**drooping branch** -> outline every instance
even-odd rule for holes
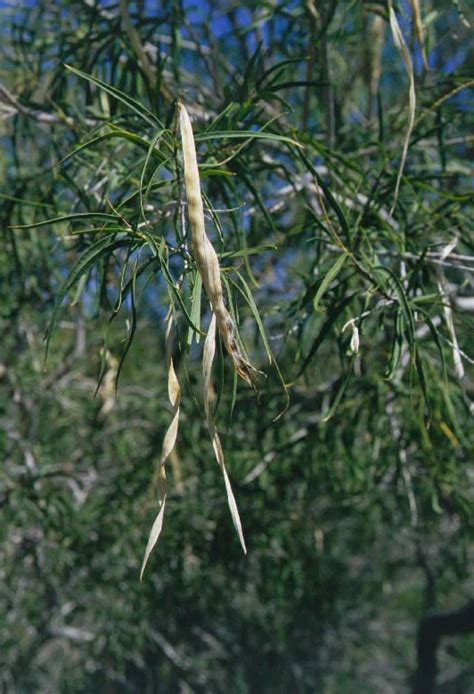
[[[474,632],[474,599],[459,609],[449,612],[433,611],[427,614],[420,623],[417,639],[417,670],[415,674],[413,685],[413,694],[429,694],[434,691],[438,669],[437,662],[437,651],[441,637],[446,636],[460,635]]]

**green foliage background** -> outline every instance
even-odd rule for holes
[[[5,691],[231,692],[406,692],[415,666],[416,624],[429,608],[456,609],[473,594],[469,564],[472,553],[473,352],[472,117],[473,12],[470,3],[428,0],[421,5],[430,70],[424,70],[410,2],[394,5],[416,69],[417,110],[398,203],[389,215],[408,118],[406,71],[391,37],[386,2],[196,3],[37,2],[2,7],[0,162],[1,408],[0,684]],[[216,414],[250,552],[243,557],[229,517],[221,474],[213,458],[202,410],[201,342],[189,322],[205,331],[210,317],[206,297],[198,310],[197,272],[189,245],[180,146],[174,124],[175,98],[181,97],[193,119],[211,238],[218,252],[239,334],[261,375],[256,394],[238,383],[223,352],[215,369]],[[174,357],[183,393],[178,447],[169,470],[169,498],[163,534],[141,584],[138,575],[147,536],[156,511],[154,475],[169,420],[163,319],[171,305],[177,325]],[[473,637],[456,637],[440,649],[440,692],[472,690]],[[45,333],[50,351],[44,371]]]

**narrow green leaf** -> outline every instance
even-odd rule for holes
[[[259,246],[246,248],[235,251],[227,251],[220,254],[220,258],[236,258],[259,254],[266,251],[273,250],[277,250],[278,247],[275,245],[269,245],[271,244]]]
[[[422,360],[421,359],[419,349],[416,347],[414,351],[414,362],[420,384],[424,400],[427,410],[427,415],[429,421],[431,418],[431,408],[424,369]]]
[[[62,159],[57,163],[61,164],[86,149],[91,148],[95,152],[95,145],[103,141],[110,139],[124,139],[139,147],[148,153],[150,150],[150,143],[145,139],[137,134],[116,126],[112,122],[107,125],[112,130],[93,137],[79,145]],[[152,149],[152,154],[159,159],[161,156],[159,152]],[[163,134],[164,131],[159,131]]]
[[[49,208],[53,207],[53,205],[29,200],[14,196],[2,193],[0,193],[0,200],[4,200],[21,203],[22,206],[28,207]]]
[[[265,71],[264,71],[257,81],[257,85],[260,85],[268,77],[274,72],[280,70],[285,67],[298,63],[304,62],[304,57],[298,57],[296,58],[292,58],[284,60],[275,64]]]
[[[131,318],[130,327],[127,338],[125,347],[121,355],[117,371],[115,385],[117,389],[124,362],[132,344],[135,335],[137,324],[136,297],[136,287],[137,267],[138,259],[132,272],[130,297],[131,309]]]
[[[333,196],[329,188],[325,183],[310,160],[308,158],[301,150],[298,150],[299,155],[302,160],[308,169],[314,176],[318,185],[319,185],[322,190],[328,204],[333,210],[337,217],[341,227],[349,244],[351,240],[351,231],[349,225],[342,209]]]
[[[160,262],[160,268],[163,272],[163,276],[172,293],[178,302],[190,327],[197,333],[201,335],[206,335],[206,333],[196,326],[191,319],[189,312],[183,300],[181,293],[176,286],[176,284],[172,277],[167,264],[166,251],[167,250],[166,241],[161,237],[158,244],[157,241],[150,233],[142,229],[140,233],[147,241],[149,247],[154,256],[158,258]]]
[[[195,135],[195,142],[201,142],[218,139],[226,139],[233,140],[237,139],[256,140],[258,139],[281,143],[281,142],[290,144],[299,148],[304,146],[293,139],[283,135],[261,131],[230,131],[221,131],[203,132]]]
[[[404,313],[408,330],[408,339],[410,350],[412,350],[415,342],[415,324],[412,310],[410,306],[404,289],[399,279],[391,269],[387,267],[379,265],[379,266],[373,268],[376,273],[384,273],[388,275],[394,290],[397,296],[398,301]]]
[[[404,326],[405,326],[402,309],[398,309],[396,313],[394,328],[394,334],[392,342],[390,359],[389,363],[389,367],[385,377],[387,380],[391,380],[395,375],[399,367],[403,350],[403,342]]]
[[[10,228],[19,229],[30,229],[70,221],[81,221],[91,219],[100,219],[106,221],[113,221],[117,222],[119,218],[115,214],[96,212],[88,212],[86,213],[77,213],[69,214],[51,219],[24,225],[15,225]]]
[[[319,348],[337,319],[344,310],[352,301],[357,294],[353,293],[348,296],[339,304],[331,306],[328,310],[328,315],[312,345],[310,350],[303,363],[298,373],[298,378],[302,375],[315,356]]]
[[[156,170],[152,175],[145,191],[145,193],[143,192],[144,186],[144,181],[146,173],[150,159],[154,152],[156,146],[158,142],[163,135],[164,130],[158,130],[151,143],[150,144],[142,170],[140,178],[139,191],[139,197],[141,213],[144,220],[146,220],[146,217],[144,207],[144,200],[148,192],[153,181],[153,178],[156,172]]]
[[[313,304],[314,310],[317,310],[319,302],[328,288],[332,281],[336,278],[343,266],[347,258],[347,254],[342,254],[344,255],[339,256],[334,264],[326,274],[323,279],[319,286],[315,296],[313,300]]]
[[[295,87],[309,87],[307,86],[315,87],[328,86],[329,82],[325,81],[307,80],[295,80],[293,81],[288,81],[270,85],[266,87],[266,91],[271,92],[275,92],[279,90],[292,88]]]
[[[194,274],[193,288],[191,301],[192,301],[190,317],[193,324],[197,326],[200,330],[201,322],[201,309],[202,287],[202,279],[200,273],[196,271]],[[190,325],[188,329],[187,343],[190,347],[192,341],[194,335],[197,343],[199,343],[200,339],[200,332],[195,332]]]
[[[269,362],[274,368],[285,393],[285,405],[282,411],[277,416],[274,421],[280,417],[287,410],[289,403],[289,396],[287,387],[277,361],[274,356],[259,312],[249,286],[241,274],[237,271],[237,275],[242,285],[243,289],[239,287],[239,285],[233,282],[233,283],[244,297],[249,306],[256,321],[265,349]]]
[[[240,273],[236,271],[236,274],[242,285],[243,289],[233,282],[234,286],[236,286],[248,304],[256,321],[267,355],[270,364],[274,363],[274,358],[262,320],[250,289],[247,283]]]
[[[124,239],[118,240],[109,237],[105,237],[98,240],[84,253],[80,257],[77,261],[66,279],[57,293],[56,302],[45,336],[45,360],[46,360],[52,333],[58,322],[60,316],[63,310],[63,301],[70,290],[83,274],[87,272],[101,257],[110,253],[114,250],[130,243]]]
[[[336,395],[332,404],[327,414],[323,416],[322,421],[325,422],[329,421],[334,415],[340,403],[349,383],[353,370],[354,361],[356,357],[353,356],[350,363],[348,370],[344,376],[341,380]]]
[[[83,79],[84,79],[102,89],[116,99],[121,102],[133,111],[154,128],[157,126],[163,128],[162,124],[155,114],[154,114],[136,100],[121,91],[97,78],[87,74],[69,65],[65,64],[66,69],[70,70],[74,74]]]

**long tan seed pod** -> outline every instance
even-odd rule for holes
[[[252,376],[252,367],[243,356],[237,344],[235,326],[231,316],[225,305],[218,257],[205,231],[204,214],[195,145],[190,119],[184,106],[179,103],[179,119],[183,154],[185,185],[188,208],[188,214],[192,235],[192,245],[194,258],[213,312],[216,318],[217,326],[225,348],[232,360],[237,372],[249,385],[253,385]]]
[[[238,535],[242,548],[245,554],[247,553],[241,522],[236,501],[232,489],[225,464],[224,455],[221,443],[211,410],[212,400],[212,394],[211,375],[215,352],[216,326],[217,316],[213,314],[204,345],[203,360],[204,400],[204,405],[207,424],[210,435],[215,456],[223,474],[226,490],[228,503],[234,526]]]
[[[166,347],[168,374],[168,395],[173,411],[173,417],[164,437],[159,465],[157,472],[157,486],[159,510],[150,532],[140,573],[140,580],[142,580],[143,574],[150,555],[159,538],[162,529],[167,495],[167,487],[165,465],[169,459],[174,449],[177,437],[180,412],[180,386],[175,371],[172,357],[173,335],[173,316],[171,308],[167,318],[166,341]]]

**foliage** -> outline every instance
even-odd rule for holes
[[[473,320],[472,153],[472,16],[467,3],[430,0],[420,5],[422,28],[416,21],[417,2],[195,3],[98,3],[87,0],[38,1],[5,9],[0,93],[3,178],[1,188],[2,357],[1,366],[4,464],[0,478],[2,514],[1,681],[6,691],[335,691],[404,691],[414,666],[416,622],[428,608],[457,606],[473,591],[469,571],[472,507]],[[176,99],[184,103],[193,123],[208,235],[216,251],[239,350],[258,370],[255,392],[239,382],[220,338],[211,383],[203,396],[202,350],[212,315],[191,240]],[[181,389],[178,442],[166,457],[169,480],[164,528],[141,584],[138,579],[148,532],[156,515],[162,442],[174,414],[166,392],[171,357]],[[248,557],[243,555],[229,517],[222,478],[208,437],[215,417],[244,528]],[[472,687],[472,641],[464,637],[443,654],[444,687]],[[165,354],[166,316],[173,316],[175,338]],[[417,104],[408,94],[412,71]]]

